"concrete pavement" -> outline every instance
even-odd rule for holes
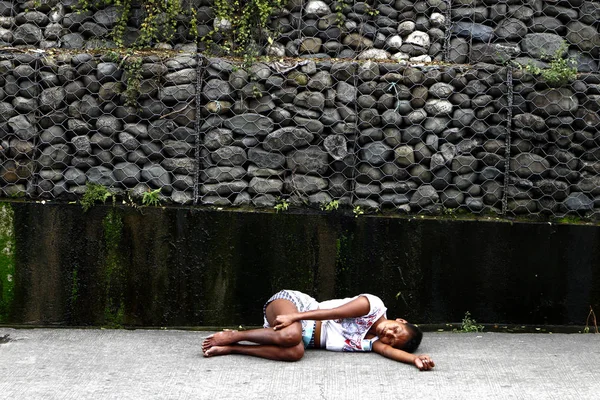
[[[11,341],[0,345],[0,399],[289,399],[293,400],[402,398],[445,399],[577,399],[597,397],[600,390],[600,335],[586,334],[426,333],[420,351],[432,355],[437,367],[431,372],[420,372],[416,368],[387,360],[375,354],[345,354],[314,350],[307,352],[303,360],[295,363],[276,362],[243,356],[202,357],[199,344],[210,332],[166,330],[36,329],[12,329],[0,327],[0,337],[9,334]]]

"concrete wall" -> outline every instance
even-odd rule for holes
[[[389,309],[389,316],[402,316],[420,323],[459,321],[468,310],[478,322],[530,324],[584,324],[590,307],[600,308],[600,232],[597,226],[558,225],[493,221],[468,221],[345,215],[341,213],[304,214],[209,211],[192,208],[116,208],[98,205],[84,214],[79,206],[53,206],[29,203],[3,204],[4,214],[13,212],[14,253],[10,283],[2,275],[4,309],[0,322],[23,324],[170,326],[260,325],[262,304],[272,293],[284,288],[303,290],[321,300],[369,291],[382,297]]]

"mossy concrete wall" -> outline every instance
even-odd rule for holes
[[[262,305],[271,294],[286,287],[303,290],[320,300],[368,292],[381,296],[389,307],[388,316],[401,316],[420,323],[458,322],[468,310],[478,322],[532,324],[585,324],[590,305],[600,310],[600,227],[493,221],[472,221],[349,215],[340,212],[307,214],[208,210],[197,208],[143,208],[96,206],[84,214],[80,206],[31,203],[5,203],[2,207],[0,237],[3,248],[0,269],[0,324],[147,326],[191,326],[260,325]]]

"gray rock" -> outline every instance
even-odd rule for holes
[[[173,121],[165,119],[160,119],[150,122],[148,129],[148,136],[152,139],[158,141],[162,141],[167,140],[171,136],[171,132],[175,129],[176,125]]]
[[[494,34],[496,38],[503,40],[518,40],[523,37],[527,34],[527,27],[524,22],[518,19],[514,18],[508,18],[501,21],[494,30]]]
[[[461,191],[454,188],[446,188],[441,194],[440,198],[441,202],[444,207],[452,209],[453,208],[457,208],[463,204],[465,196]]]
[[[538,92],[532,92],[527,97],[529,108],[532,112],[540,113],[544,116],[562,115],[566,113],[575,112],[579,105],[577,97],[569,88],[559,88],[557,89],[549,89]]]
[[[114,28],[118,22],[121,16],[121,11],[114,6],[110,6],[100,10],[96,12],[93,16],[94,21],[99,24],[109,29]]]
[[[232,93],[232,88],[228,82],[218,79],[211,79],[206,82],[203,88],[202,93],[207,100],[214,100],[212,101],[221,100],[230,100]],[[194,85],[191,85],[193,91],[189,91],[194,94],[195,89]],[[183,86],[187,87],[190,85],[185,85]]]
[[[213,151],[221,147],[229,145],[233,142],[233,138],[232,131],[228,129],[221,128],[217,128],[207,132],[204,138],[204,146],[209,150]]]
[[[164,76],[165,81],[167,84],[178,85],[186,84],[191,83],[196,83],[196,70],[192,68],[188,68],[180,70],[174,72],[168,73]]]
[[[31,66],[27,64],[21,64],[14,68],[13,73],[15,77],[23,79],[34,80],[35,75],[36,73],[35,69]]]
[[[558,201],[566,199],[570,192],[568,183],[557,180],[545,179],[540,181],[534,182],[534,186],[541,195],[551,197]]]
[[[168,171],[178,174],[192,175],[195,174],[196,168],[196,163],[194,159],[187,157],[180,158],[165,158],[160,164]]]
[[[381,191],[381,186],[377,183],[356,183],[355,185],[354,192],[357,196],[361,198],[365,198],[372,197],[376,195]]]
[[[410,146],[406,145],[398,147],[394,150],[395,154],[395,162],[399,165],[403,167],[408,167],[414,164],[415,162],[414,149]]]
[[[200,175],[200,180],[205,183],[213,183],[226,182],[238,180],[242,179],[246,173],[245,169],[242,167],[212,167],[202,171]]]
[[[119,80],[121,77],[123,72],[116,63],[112,62],[103,62],[98,64],[96,72],[96,77],[98,81],[102,83]]]
[[[171,195],[171,200],[175,203],[184,205],[193,203],[193,198],[192,194],[186,191],[175,190]]]
[[[277,202],[277,198],[273,195],[269,194],[264,194],[266,195],[259,195],[257,196],[252,200],[252,204],[256,207],[260,208],[264,207],[268,207],[270,208],[274,206]]]
[[[407,115],[405,119],[408,124],[411,125],[418,124],[422,124],[424,120],[425,121],[427,117],[427,113],[424,109],[420,108],[416,110]]]
[[[357,89],[353,86],[343,81],[337,84],[336,89],[336,100],[341,102],[345,104],[350,104],[356,102],[357,93]]]
[[[359,64],[358,69],[358,76],[360,80],[366,81],[374,79],[379,76],[379,66],[376,62],[368,61],[363,63]]]
[[[13,33],[13,43],[16,45],[34,45],[39,43],[43,39],[43,35],[41,29],[37,26],[31,23],[27,23],[17,27]]]
[[[99,132],[108,135],[113,135],[122,130],[122,122],[117,118],[111,115],[101,115],[96,122],[96,127]]]
[[[347,142],[344,136],[340,135],[330,135],[325,138],[324,143],[324,147],[334,160],[341,160],[345,158],[349,154],[347,148]]]
[[[492,38],[494,34],[494,28],[482,24],[469,22],[454,22],[452,26],[452,33],[458,37],[471,38],[475,41],[485,42],[489,42]]]
[[[593,1],[584,1],[579,11],[579,17],[582,23],[587,24],[593,24],[600,20],[600,3]]]
[[[181,141],[173,140],[168,140],[163,143],[163,152],[169,157],[175,158],[188,156],[188,155],[192,154],[194,147],[189,143]],[[128,141],[130,146],[134,146],[136,144],[132,141]],[[119,134],[120,139],[122,134]]]
[[[382,142],[373,142],[365,145],[360,152],[361,160],[362,160],[374,166],[378,166],[384,164],[385,162],[393,160],[394,156],[394,152],[392,148]]]
[[[15,109],[17,111],[21,113],[29,113],[34,111],[38,108],[38,104],[36,100],[34,99],[29,99],[22,97],[16,97],[12,102]]]
[[[454,173],[459,174],[463,174],[477,171],[479,165],[479,161],[473,156],[469,155],[458,155],[452,159],[451,164],[451,168]]]
[[[317,91],[322,91],[329,88],[333,86],[333,81],[330,73],[326,71],[319,71],[314,75],[309,78],[307,85],[309,89]]]
[[[33,116],[28,114],[26,115],[17,115],[8,119],[8,124],[16,136],[23,140],[30,140],[37,136],[37,128],[32,123]]]
[[[347,81],[354,77],[357,71],[358,67],[357,63],[351,62],[336,62],[331,65],[330,72],[335,79],[339,81]]]
[[[317,146],[311,146],[307,148],[293,151],[288,154],[286,158],[286,165],[289,170],[295,171],[298,173],[312,173],[322,175],[326,173],[329,165],[328,160],[328,154]]]
[[[291,127],[284,127],[269,134],[264,138],[263,145],[264,149],[268,151],[273,151],[286,152],[290,150],[308,146],[315,136],[303,128]]]
[[[115,164],[113,173],[116,181],[126,186],[134,186],[140,182],[141,178],[141,171],[140,167],[135,164],[130,163],[126,162],[123,162]]]
[[[171,185],[172,181],[171,176],[167,170],[158,164],[153,163],[149,163],[144,165],[141,171],[141,178],[145,181],[150,185],[157,188],[162,188]]]
[[[188,101],[195,96],[195,84],[186,84],[182,85],[178,85],[170,86],[159,88],[158,99],[166,103],[180,102],[184,102]],[[229,98],[228,94],[222,95],[215,99],[213,98],[208,100],[225,100]],[[228,87],[229,87],[228,83],[224,82]],[[204,92],[206,96],[206,86]]]
[[[71,144],[72,144],[76,154],[79,156],[86,156],[91,154],[92,150],[90,139],[85,135],[83,136],[76,136],[71,139]]]
[[[455,88],[451,85],[443,82],[439,82],[432,85],[429,89],[429,94],[436,98],[443,99],[447,99],[455,92]]]
[[[10,119],[18,114],[14,107],[11,103],[4,102],[0,102],[0,121],[4,122],[10,120]]]
[[[569,195],[563,203],[563,206],[566,211],[576,211],[576,212],[593,210],[594,206],[594,201],[587,194],[576,192]]]
[[[304,91],[299,93],[293,100],[293,104],[298,107],[302,107],[311,110],[322,110],[324,106],[325,102],[325,98],[323,94],[319,92]]]
[[[283,188],[283,182],[278,179],[270,179],[257,177],[253,177],[248,186],[248,191],[252,194],[265,194],[269,193],[274,194],[280,194]]]
[[[225,122],[225,126],[238,134],[255,136],[253,135],[265,136],[273,130],[274,123],[271,118],[260,115],[260,114],[249,113],[235,116],[226,120]]]
[[[69,33],[61,37],[60,42],[62,48],[73,49],[79,49],[83,48],[85,41],[84,37],[79,33]]]
[[[539,131],[543,130],[546,126],[543,118],[529,113],[521,114],[513,116],[513,121],[516,128],[527,128]]]
[[[424,107],[428,114],[432,116],[448,115],[452,113],[453,107],[452,103],[446,100],[438,99],[432,99],[427,101]]]
[[[429,185],[422,185],[415,191],[410,200],[411,207],[424,208],[435,203],[438,203],[440,199],[438,194],[436,190],[433,186]]]
[[[518,176],[524,178],[529,178],[533,176],[541,176],[546,170],[550,168],[550,163],[544,158],[538,155],[531,153],[521,153],[510,159],[510,170],[514,172]]]
[[[228,196],[234,193],[239,193],[248,188],[248,182],[241,180],[235,180],[237,181],[224,182],[212,184],[204,184],[199,186],[199,192],[203,195],[217,195]]]
[[[600,35],[597,29],[592,26],[587,25],[578,21],[572,21],[567,26],[567,33],[566,37],[569,42],[583,51],[594,51],[597,53],[600,46]]]
[[[563,45],[564,39],[559,35],[548,33],[530,33],[532,34],[527,34],[521,42],[521,47],[523,51],[531,57],[543,60],[550,60]],[[561,54],[562,57],[565,54]]]
[[[485,181],[481,186],[483,196],[483,200],[485,204],[493,206],[501,202],[503,195],[503,189],[502,184],[496,181]]]
[[[362,60],[380,60],[389,59],[391,56],[391,54],[385,50],[381,49],[371,48],[373,49],[368,49],[361,51],[357,57],[357,59]]]
[[[84,22],[79,28],[79,32],[86,37],[102,37],[107,35],[109,31],[104,27],[92,22]],[[92,48],[88,45],[93,41],[88,40],[86,48]]]
[[[235,146],[224,146],[214,151],[211,155],[212,160],[218,165],[225,166],[240,166],[244,164],[247,160],[247,155],[245,150],[239,147]]]
[[[114,186],[116,182],[112,170],[107,167],[103,166],[96,166],[89,169],[86,173],[87,180],[91,183],[101,185],[106,187],[110,187]]]
[[[328,185],[327,181],[323,178],[309,175],[297,174],[292,175],[285,178],[284,190],[287,193],[312,194],[327,189]]]
[[[305,118],[297,116],[292,119],[296,125],[316,135],[318,135],[322,133],[324,129],[323,123],[317,120]]]

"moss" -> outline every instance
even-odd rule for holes
[[[14,212],[10,204],[4,203],[0,203],[0,323],[8,320],[13,303],[15,282],[16,277],[15,272],[15,256]]]
[[[112,327],[118,327],[122,326],[124,319],[124,303],[122,286],[124,279],[124,271],[119,248],[122,237],[123,221],[121,216],[117,209],[111,208],[103,221],[105,249],[105,309],[104,316],[106,325]]]
[[[71,290],[71,294],[70,298],[71,308],[73,309],[76,302],[79,296],[79,288],[78,271],[78,267],[79,266],[75,265],[72,273]]]
[[[353,235],[347,235],[342,233],[336,240],[336,258],[335,262],[336,272],[336,285],[344,294],[349,287],[350,278],[349,274],[351,269],[349,263],[351,259],[351,243],[353,239]]]

